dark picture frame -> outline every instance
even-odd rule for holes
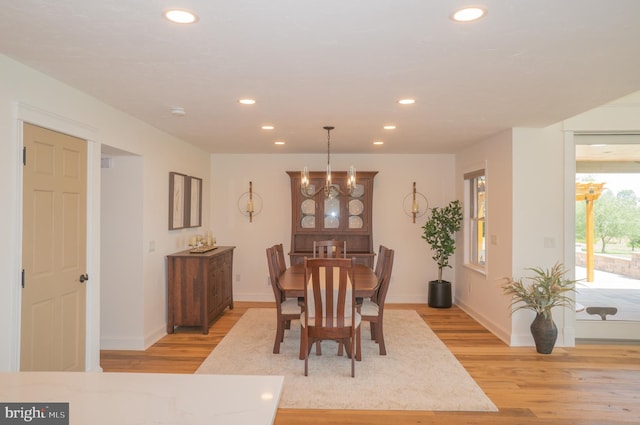
[[[186,211],[186,216],[188,223],[187,227],[193,228],[202,226],[202,179],[200,178],[190,176],[188,179],[188,196],[186,205],[187,207]]]
[[[181,229],[187,227],[187,214],[186,205],[188,189],[188,177],[187,175],[175,172],[169,172],[169,210],[168,229],[170,230]]]

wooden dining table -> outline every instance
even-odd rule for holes
[[[286,297],[304,297],[304,264],[295,264],[286,269],[279,279],[280,286]],[[354,269],[355,291],[355,296],[359,298],[366,298],[372,296],[378,284],[378,279],[373,269],[361,264],[356,264]]]

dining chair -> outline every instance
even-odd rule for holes
[[[283,342],[285,329],[289,329],[292,320],[300,319],[303,310],[299,304],[297,298],[286,299],[282,290],[279,284],[279,278],[282,273],[279,268],[278,261],[278,255],[276,247],[274,246],[266,249],[267,260],[269,272],[270,281],[274,295],[276,305],[277,323],[277,327],[273,351],[274,355],[280,353],[280,344]]]
[[[380,282],[377,289],[371,298],[363,300],[360,310],[362,320],[370,322],[371,339],[375,341],[379,346],[379,351],[380,355],[386,355],[386,348],[384,339],[383,324],[384,309],[386,297],[390,282],[394,258],[394,250],[390,249],[386,249]]]
[[[276,250],[279,269],[279,273],[281,274],[287,269],[286,265],[284,253],[283,244],[281,243],[274,245],[274,246]]]
[[[355,307],[355,292],[356,282],[354,276],[355,259],[329,258],[309,259],[304,257],[304,277],[305,287],[304,294],[305,308],[300,318],[301,324],[300,357],[304,356],[305,365],[304,372],[306,377],[308,373],[308,360],[312,344],[325,340],[336,340],[344,344],[348,355],[351,359],[351,376],[355,377],[355,360],[361,360],[360,328],[361,318]]]
[[[378,280],[380,280],[382,275],[383,265],[384,267],[385,254],[388,249],[385,245],[380,245],[379,248],[378,256],[375,267],[374,271]]]
[[[319,241],[313,241],[313,258],[347,258],[346,256],[347,254],[346,241],[334,240],[323,240]]]

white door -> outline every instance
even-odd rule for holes
[[[86,193],[87,171],[87,141],[25,123],[23,134],[25,153],[25,163],[23,177],[23,285],[21,315],[21,370],[85,371],[86,275]]]

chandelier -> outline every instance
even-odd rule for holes
[[[301,192],[306,197],[314,197],[323,190],[326,198],[332,198],[340,194],[343,195],[351,195],[356,187],[356,171],[354,165],[350,166],[347,175],[347,179],[346,186],[347,190],[343,192],[338,185],[332,184],[331,168],[330,161],[330,131],[336,127],[330,126],[326,126],[322,127],[327,131],[327,164],[326,169],[325,184],[316,190],[314,186],[310,184],[309,172],[306,165],[301,173]]]

